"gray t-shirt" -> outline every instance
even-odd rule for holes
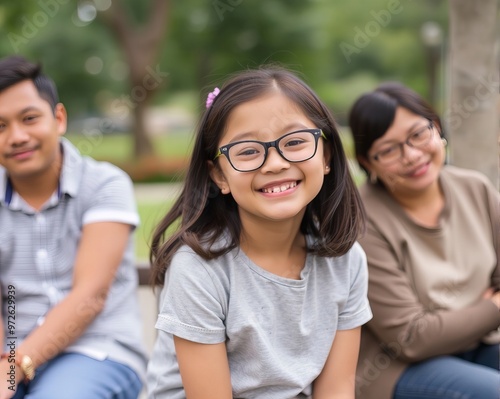
[[[312,394],[312,383],[322,370],[330,350],[336,331],[355,328],[367,322],[372,317],[367,298],[367,270],[365,254],[357,242],[346,255],[335,258],[326,258],[308,254],[299,280],[280,277],[264,270],[251,261],[243,251],[236,249],[214,260],[205,261],[186,245],[176,253],[166,273],[166,282],[161,295],[160,312],[156,325],[158,336],[148,370],[147,380],[150,399],[177,399],[185,397],[175,353],[173,335],[195,342],[209,344],[226,343],[234,398],[255,398],[276,399],[305,398]]]

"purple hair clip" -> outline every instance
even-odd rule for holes
[[[220,91],[218,87],[214,87],[216,88],[211,92],[208,94],[206,102],[206,107],[207,109],[210,108],[218,94],[220,93]]]

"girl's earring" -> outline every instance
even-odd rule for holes
[[[328,174],[330,171],[330,166],[326,165],[328,166],[325,166],[325,174]]]
[[[377,176],[375,172],[370,172],[369,178],[370,182],[370,183],[375,184],[376,184],[378,180]]]
[[[448,142],[446,138],[442,137],[441,140],[444,147],[446,147],[448,144]]]

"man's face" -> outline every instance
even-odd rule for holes
[[[25,80],[0,92],[0,165],[6,168],[9,175],[12,179],[30,179],[47,175],[53,172],[58,174],[61,161],[61,155],[59,147],[59,137],[65,133],[66,127],[66,112],[62,104],[58,104],[54,112],[48,102],[41,98],[32,80]]]

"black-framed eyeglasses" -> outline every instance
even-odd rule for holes
[[[371,157],[383,165],[389,165],[403,158],[404,154],[404,145],[408,145],[410,147],[420,149],[429,144],[433,136],[434,132],[432,120],[427,125],[418,129],[409,135],[405,141],[392,144],[385,147]]]
[[[267,158],[269,148],[274,147],[282,158],[289,162],[295,163],[305,161],[312,158],[316,154],[318,143],[320,137],[327,139],[322,130],[317,129],[303,129],[286,134],[274,141],[264,142],[253,140],[247,140],[235,142],[220,147],[218,152],[214,158],[215,161],[219,156],[224,155],[235,170],[242,172],[249,172],[259,169],[265,162]]]

